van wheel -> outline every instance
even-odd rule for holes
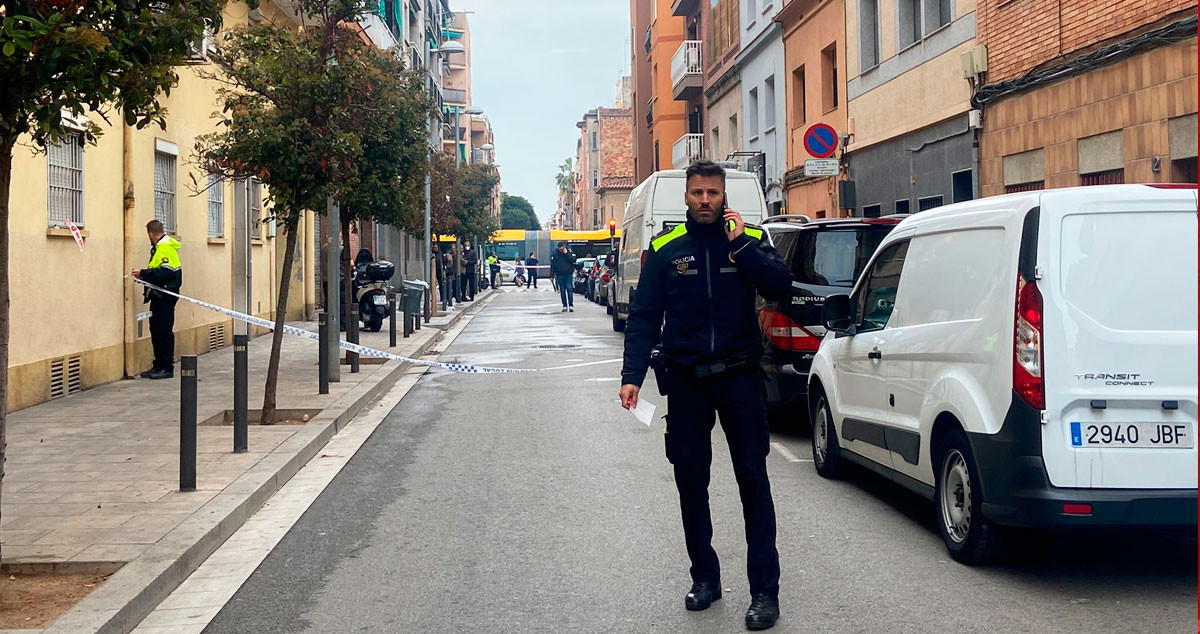
[[[827,479],[840,479],[844,472],[844,465],[841,456],[832,415],[825,396],[821,395],[818,399],[812,418],[812,451],[814,465],[818,474]]]
[[[606,313],[610,315],[614,314],[613,306],[610,304],[606,304]]]
[[[982,513],[982,490],[976,465],[968,442],[962,430],[952,430],[942,444],[938,462],[935,498],[939,531],[949,553],[953,559],[966,565],[976,565],[996,562],[1002,558],[1007,540],[1003,528],[987,520]]]
[[[626,325],[626,320],[620,319],[614,310],[612,314],[612,327],[615,332],[624,332]]]

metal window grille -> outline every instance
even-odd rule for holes
[[[1009,185],[1005,186],[1005,193],[1014,193],[1043,190],[1045,186],[1044,181],[1034,181],[1032,182]]]
[[[1083,174],[1080,176],[1081,180],[1081,185],[1085,186],[1115,184],[1124,184],[1124,169],[1116,169],[1088,174]]]
[[[69,221],[79,226],[83,226],[83,149],[81,134],[72,133],[59,142],[50,144],[47,148],[48,180],[48,197],[47,201],[48,221],[50,226],[65,227]]]
[[[176,206],[176,155],[156,151],[155,156],[154,185],[155,201],[154,206],[155,218],[163,223],[165,229],[169,234],[177,231],[176,220],[177,215]]]
[[[250,211],[249,216],[249,221],[251,224],[251,235],[252,239],[260,239],[262,236],[262,191],[261,182],[256,179],[251,179],[250,183],[249,202]]]
[[[918,199],[918,211],[926,211],[943,205],[943,197],[940,195]]]
[[[224,182],[217,174],[208,174],[207,198],[208,206],[208,236],[217,238],[223,237],[224,221]]]

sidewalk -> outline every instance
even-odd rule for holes
[[[249,453],[232,454],[233,427],[225,424],[202,424],[232,409],[232,346],[199,357],[197,491],[178,492],[179,379],[119,381],[11,414],[8,419],[8,444],[0,526],[5,565],[117,572],[46,631],[128,631],[195,568],[369,402],[398,379],[405,366],[402,362],[364,363],[355,375],[343,364],[340,382],[331,384],[329,395],[319,395],[316,343],[285,334],[282,347],[277,400],[282,419],[311,415],[308,423],[249,427]],[[399,330],[396,348],[389,348],[388,331],[361,334],[361,344],[404,356],[420,357],[434,346],[439,335],[481,300],[435,318],[406,340]],[[271,340],[263,335],[249,345],[249,406],[252,423],[261,404]],[[315,330],[316,323],[302,322],[294,325]]]

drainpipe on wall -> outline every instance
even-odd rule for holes
[[[135,267],[134,245],[135,231],[134,224],[135,202],[133,152],[133,127],[123,122],[122,128],[123,250],[123,275]],[[123,286],[123,344],[124,376],[129,379],[139,373],[136,351],[137,335],[138,288],[132,279],[125,279]]]

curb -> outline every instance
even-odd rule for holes
[[[43,630],[43,634],[128,634],[281,488],[343,428],[377,397],[396,383],[411,364],[390,359],[352,390],[346,393],[140,556],[127,563],[107,581]],[[488,302],[480,301],[466,310],[455,313],[443,327],[429,327],[433,335],[413,353],[413,357],[423,356],[465,315],[478,313]]]

